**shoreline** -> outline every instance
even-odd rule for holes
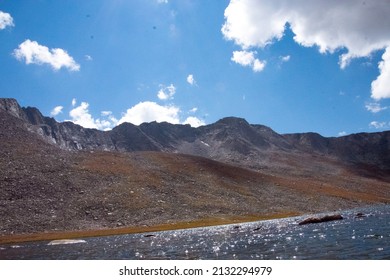
[[[187,221],[179,221],[175,222],[158,224],[149,226],[143,226],[125,227],[111,228],[91,229],[71,231],[31,233],[32,234],[21,234],[4,236],[0,236],[0,245],[20,243],[28,242],[49,241],[63,239],[75,239],[96,237],[117,235],[130,234],[136,234],[175,230],[188,229],[204,227],[227,225],[232,225],[241,223],[279,219],[303,215],[303,213],[293,212],[286,212],[284,213],[280,213],[257,215],[218,217],[210,217],[199,220]]]

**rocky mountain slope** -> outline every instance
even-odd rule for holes
[[[94,129],[87,129],[70,122],[57,123],[53,118],[45,117],[34,107],[21,108],[15,99],[0,99],[0,109],[24,121],[29,130],[39,135],[46,141],[66,150],[90,150],[127,152],[138,151],[156,151],[191,154],[227,162],[233,162],[242,165],[264,167],[271,163],[266,158],[271,154],[303,154],[332,157],[348,163],[382,169],[386,171],[390,169],[390,131],[375,133],[361,133],[335,138],[327,138],[315,133],[278,134],[268,127],[261,125],[251,125],[244,119],[229,117],[222,119],[216,123],[196,128],[186,125],[175,125],[167,123],[144,123],[138,126],[128,123],[124,123],[109,131],[101,131]]]
[[[390,199],[390,132],[356,134],[337,138],[326,138],[313,133],[281,135],[264,126],[248,124],[245,120],[237,118],[225,118],[213,124],[197,128],[186,125],[174,125],[167,123],[145,123],[138,126],[125,123],[105,132],[81,127],[70,122],[58,123],[54,119],[45,117],[35,108],[21,108],[15,99],[0,99],[0,236],[37,232],[96,229],[135,226],[144,226],[211,219],[228,222],[241,217],[263,217],[275,215],[288,215],[348,208],[371,203],[388,203]]]

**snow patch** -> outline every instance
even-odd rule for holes
[[[203,141],[201,141],[201,143],[208,147],[209,147],[211,146]]]

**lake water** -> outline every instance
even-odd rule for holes
[[[159,232],[144,234],[133,234],[91,238],[84,238],[81,243],[49,245],[50,241],[38,242],[32,242],[8,245],[0,245],[0,259],[149,259],[285,259],[390,259],[390,205],[381,205],[340,212],[345,219],[317,224],[298,225],[306,216],[231,225]],[[358,212],[364,213],[365,217],[356,217]]]

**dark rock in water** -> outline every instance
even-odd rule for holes
[[[155,237],[155,235],[153,234],[146,234],[148,235],[144,235],[144,237]]]
[[[242,228],[238,225],[237,225],[233,227],[233,229],[237,229],[235,230]]]
[[[355,217],[356,218],[360,218],[367,217],[367,215],[363,213],[360,212],[356,214]]]
[[[299,221],[299,225],[302,225],[314,223],[319,223],[331,221],[337,220],[341,220],[344,218],[339,214],[336,214],[332,215],[328,215],[321,217],[311,217],[304,220],[300,222]]]
[[[262,228],[260,227],[256,227],[258,228],[253,229],[253,231],[258,231]]]

